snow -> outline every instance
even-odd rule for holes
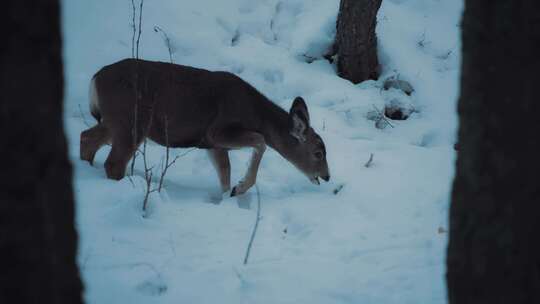
[[[459,24],[463,1],[419,0],[384,0],[378,16],[379,57],[384,70],[380,81],[369,81],[355,85],[336,76],[334,66],[320,57],[329,49],[334,34],[339,0],[200,0],[196,1],[148,0],[144,2],[140,58],[168,61],[169,57],[162,35],[153,31],[155,25],[161,27],[171,39],[173,62],[214,70],[225,70],[235,73],[287,110],[296,96],[303,96],[309,107],[312,125],[325,141],[332,178],[330,182],[315,186],[273,150],[268,149],[262,161],[257,183],[260,190],[262,216],[248,265],[242,264],[256,216],[257,196],[255,187],[239,198],[221,198],[216,174],[204,151],[172,150],[173,155],[183,155],[167,174],[164,192],[151,194],[147,216],[141,212],[144,190],[142,162],[137,163],[135,176],[118,181],[106,180],[103,164],[110,147],[104,147],[98,152],[94,167],[78,159],[79,133],[95,123],[88,112],[87,92],[90,78],[101,67],[131,55],[131,0],[64,0],[63,5],[64,54],[66,77],[65,125],[74,169],[77,206],[77,227],[80,235],[79,260],[87,303],[413,303],[446,303],[444,258],[448,235],[437,231],[447,228],[449,192],[454,172],[456,117],[460,55]],[[372,117],[394,99],[417,110],[406,121],[392,121],[392,127],[377,129]],[[409,97],[396,90],[382,91],[382,81],[390,76],[411,82],[416,91]],[[231,152],[233,184],[241,178],[246,169],[250,151]],[[148,161],[158,166],[165,152],[165,148],[149,143]],[[371,166],[364,167],[372,152],[374,156]]]

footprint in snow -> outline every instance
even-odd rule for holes
[[[136,290],[142,294],[144,295],[151,296],[160,296],[167,292],[168,287],[167,287],[166,283],[161,280],[163,279],[158,278],[156,279],[151,279],[144,281],[136,286]]]
[[[238,208],[244,209],[251,210],[251,204],[254,199],[256,194],[255,194],[250,191],[241,195],[231,197],[231,191],[224,193],[218,193],[216,192],[209,195],[207,202],[217,205],[231,201],[236,201]]]

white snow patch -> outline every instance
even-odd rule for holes
[[[87,92],[90,79],[99,68],[131,55],[131,1],[85,0],[64,0],[63,5],[64,57],[66,65],[66,105],[65,122],[75,174],[75,190],[77,201],[77,225],[80,236],[79,259],[88,303],[445,303],[444,260],[447,236],[438,232],[439,227],[447,228],[449,193],[453,171],[460,52],[459,24],[463,1],[417,0],[384,0],[378,18],[379,56],[384,69],[381,80],[354,85],[336,76],[334,66],[322,58],[332,45],[339,0],[207,0],[189,1],[163,0],[145,1],[140,49],[141,58],[168,61],[169,57],[162,36],[153,31],[154,25],[161,28],[170,36],[174,62],[208,69],[231,71],[246,80],[279,105],[288,109],[295,96],[303,96],[309,107],[312,124],[326,143],[332,180],[318,187],[313,185],[290,164],[270,149],[265,153],[258,176],[262,205],[262,217],[248,266],[242,262],[256,214],[257,197],[253,188],[243,197],[221,199],[216,175],[204,152],[196,150],[181,157],[167,175],[164,192],[151,194],[149,216],[142,218],[141,206],[144,192],[141,163],[137,164],[136,176],[117,182],[106,179],[103,164],[110,147],[100,149],[94,168],[78,159],[79,133],[95,123],[88,112]],[[404,121],[392,121],[393,126],[378,130],[368,117],[394,98],[406,101],[419,110]],[[392,76],[409,81],[416,91],[409,97],[394,91],[381,91],[382,80]],[[249,158],[249,151],[231,152],[234,183],[242,176]],[[150,143],[148,150],[150,164],[159,164],[165,148]],[[372,152],[375,158],[369,168],[363,167]],[[179,148],[174,156],[187,151]]]

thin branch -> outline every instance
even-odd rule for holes
[[[158,192],[161,192],[161,190],[163,186],[164,178],[169,167],[172,166],[178,157],[178,156],[174,159],[172,163],[169,163],[169,157],[170,153],[169,149],[170,149],[169,141],[168,124],[168,119],[166,115],[164,118],[165,136],[166,148],[166,152],[165,161],[163,168],[162,166],[162,170],[159,182],[158,188]]]
[[[170,167],[169,162],[169,144],[168,123],[168,119],[166,115],[164,118],[165,135],[166,149],[166,153],[164,167],[162,167],[162,170],[159,182],[158,188],[158,192],[162,192],[161,191],[163,184],[164,178],[169,167]]]
[[[146,188],[145,195],[143,201],[143,209],[142,207],[143,212],[146,212],[149,198],[149,195],[157,190],[158,189],[151,189],[151,187],[153,176],[153,167],[148,167],[147,159],[146,154],[147,139],[145,137],[143,144],[143,151],[142,155],[144,167],[144,176],[146,183]]]
[[[143,8],[144,0],[142,0],[140,1],[139,14],[139,18],[138,31],[138,35],[136,45],[136,54],[135,58],[138,59],[139,59],[139,46],[141,34],[142,20]]]
[[[151,186],[153,177],[153,171],[154,166],[150,167],[149,168],[146,155],[147,141],[147,136],[150,130],[153,120],[154,111],[155,107],[155,93],[152,97],[152,103],[151,107],[149,111],[149,119],[146,131],[141,135],[144,136],[143,145],[142,155],[144,168],[144,176],[146,183],[146,187],[145,196],[143,202],[143,209],[142,207],[143,212],[146,212],[148,203],[149,195],[157,190],[157,188],[151,190]]]
[[[253,242],[255,237],[259,222],[261,218],[260,214],[261,208],[260,192],[258,186],[259,185],[255,185],[256,189],[258,203],[257,206],[257,215],[254,227],[248,245],[243,263],[245,265],[247,265],[251,250]]]
[[[134,182],[131,176],[130,175],[126,176],[128,177],[128,179],[134,188],[136,187]]]
[[[136,150],[134,154],[131,162],[130,169],[130,175],[133,175],[134,173],[134,168],[136,160],[137,157],[139,153],[139,149]]]
[[[143,158],[144,172],[144,176],[146,183],[146,189],[143,201],[143,211],[146,212],[149,198],[151,193],[157,191],[157,189],[151,189],[153,174],[153,167],[148,167],[148,164],[146,154],[147,140],[146,136],[147,136],[152,123],[154,107],[155,105],[155,96],[153,96],[153,102],[150,109],[147,130],[141,132],[141,136],[144,138],[143,143],[143,149],[141,153]],[[134,172],[134,167],[137,155],[138,147],[138,131],[139,102],[141,97],[141,93],[139,90],[139,73],[138,60],[135,68],[134,79],[134,92],[135,96],[134,113],[134,117],[132,133],[133,141],[133,147],[134,153],[131,165],[131,176]],[[137,28],[135,22],[136,9],[134,0],[132,0],[132,25],[133,29],[132,42],[132,57],[139,59],[139,54],[140,40],[142,32],[142,20],[144,0],[140,0],[139,11],[138,34],[135,44],[135,36]]]
[[[132,131],[132,140],[133,148],[135,151],[132,159],[130,171],[130,175],[134,175],[134,168],[139,149],[138,150],[137,140],[137,136],[138,114],[138,105],[139,101],[138,82],[138,67],[135,73],[135,83],[134,87],[135,93],[134,116],[134,121]]]
[[[136,161],[138,155],[137,150],[137,140],[138,106],[139,93],[138,86],[139,78],[138,62],[137,62],[134,75],[134,85],[133,85],[135,97],[134,112],[134,121],[132,131],[133,149],[136,150],[131,161],[130,170],[130,175],[134,175],[134,169]],[[139,40],[137,38],[137,49],[135,53],[135,37],[137,30],[135,21],[136,15],[136,8],[134,0],[131,0],[132,6],[132,27],[133,31],[132,40],[132,58],[138,57]],[[139,22],[139,38],[140,36],[140,20]],[[139,15],[142,16],[142,9]]]
[[[80,104],[78,104],[78,106],[81,118],[82,118],[83,122],[86,126],[90,128],[91,126],[86,119],[85,115],[83,113],[82,108]]]
[[[135,41],[136,29],[135,18],[136,12],[136,8],[134,0],[131,0],[132,6],[132,42],[131,44],[132,58],[135,58]]]
[[[374,109],[375,109],[379,116],[379,121],[381,120],[385,121],[385,123],[393,128],[395,127],[386,117],[375,105],[372,105]]]
[[[168,50],[169,57],[170,59],[170,63],[174,63],[172,57],[172,48],[170,40],[166,32],[158,26],[154,26],[154,30],[157,34],[159,31],[162,35],[165,43]]]
[[[341,184],[339,185],[333,190],[333,194],[336,195],[343,189],[344,185],[345,184]]]
[[[168,124],[168,120],[166,116],[165,117],[165,135],[166,147],[165,162],[162,162],[162,166],[161,164],[162,170],[161,175],[159,180],[158,191],[159,193],[163,187],[164,179],[167,172],[169,168],[175,164],[175,163],[179,158],[184,156],[196,149],[198,149],[196,147],[192,148],[185,152],[179,155],[175,156],[175,158],[171,161],[169,161],[170,157],[170,145],[169,141]]]
[[[426,42],[426,29],[424,29],[423,33],[420,39],[417,43],[417,44],[420,48],[424,48],[426,45],[430,43],[431,42]]]
[[[364,166],[367,168],[368,168],[372,165],[374,154],[372,153],[371,152],[370,157],[369,159]]]
[[[136,27],[135,22],[135,5],[134,0],[132,0],[133,16],[133,26],[132,49],[132,56],[139,60],[139,51],[140,39],[142,31],[142,17],[144,0],[140,0],[139,14],[138,35],[136,42],[136,47],[134,51],[133,49],[135,44],[133,43],[135,38]],[[134,87],[135,99],[134,115],[133,139],[133,146],[135,151],[137,144],[137,126],[138,106],[138,102],[140,97],[140,93],[138,89],[139,79],[139,75],[138,60],[136,64]],[[135,152],[132,159],[130,171],[133,176],[135,163],[138,155],[136,151]]]

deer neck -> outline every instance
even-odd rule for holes
[[[284,158],[289,159],[290,151],[290,147],[296,144],[295,139],[289,134],[289,114],[284,110],[275,104],[271,104],[265,111],[264,116],[265,116],[264,125],[262,129],[263,136],[265,137],[266,144],[283,156]]]

